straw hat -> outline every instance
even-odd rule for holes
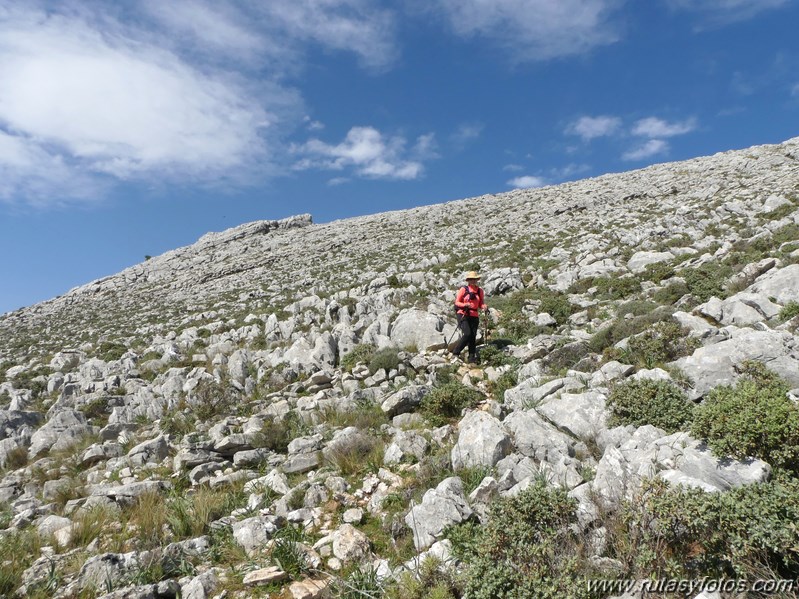
[[[468,273],[467,271],[465,278],[467,281],[473,279],[477,280],[481,279],[480,275],[475,271],[469,271]]]

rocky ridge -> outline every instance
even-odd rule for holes
[[[799,397],[799,139],[536,190],[524,190],[318,225],[308,215],[242,225],[157,257],[53,299],[0,317],[0,571],[0,594],[27,596],[194,597],[280,593],[294,597],[344,596],[355,588],[394,597],[413,596],[413,576],[429,581],[448,587],[449,596],[487,596],[455,530],[490,526],[496,505],[559,488],[573,507],[570,532],[583,538],[581,576],[645,577],[653,573],[631,567],[613,540],[612,517],[640,501],[652,481],[717,494],[769,483],[785,464],[767,455],[717,455],[688,418],[624,415],[622,389],[635,390],[634,409],[649,388],[683,394],[685,406],[710,404],[721,387],[746,381],[752,361],[763,364],[780,378],[789,402]],[[491,309],[491,337],[482,340],[482,368],[470,368],[443,350],[454,329],[451,302],[464,270],[480,268]]]

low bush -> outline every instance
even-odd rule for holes
[[[782,308],[779,314],[779,319],[784,322],[790,320],[799,315],[799,302],[795,301],[790,301]]]
[[[221,415],[228,415],[240,402],[240,395],[237,390],[225,381],[219,381],[208,379],[201,379],[188,399],[192,407],[194,415],[201,421],[209,420]]]
[[[304,423],[295,411],[289,411],[282,419],[278,419],[273,416],[266,416],[264,419],[264,425],[260,432],[256,434],[252,443],[254,447],[265,448],[278,453],[286,453],[288,449],[288,445],[294,438],[304,436],[309,430],[308,426]]]
[[[433,557],[427,557],[421,564],[416,575],[409,572],[402,573],[387,590],[385,595],[385,599],[456,599],[462,596],[462,584],[450,570],[443,566],[439,559]]]
[[[104,341],[97,347],[96,355],[101,359],[107,362],[119,360],[129,349],[123,344],[124,343]]]
[[[626,352],[621,352],[620,357],[627,358],[621,361],[633,363],[637,366],[650,369],[691,354],[699,345],[699,340],[688,336],[688,332],[673,321],[663,321],[653,325],[641,333],[630,338]]]
[[[601,299],[618,300],[626,298],[641,291],[640,279],[634,277],[598,277],[592,282],[597,289],[597,294]]]
[[[631,319],[619,318],[610,325],[604,327],[596,332],[588,342],[588,346],[590,350],[596,353],[601,353],[607,348],[611,347],[620,341],[626,338],[637,334],[645,330],[653,324],[671,318],[671,311],[666,307],[662,307],[653,311]]]
[[[547,487],[544,482],[538,482],[514,497],[502,499],[492,504],[489,520],[485,525],[473,559],[467,572],[466,592],[471,599],[489,599],[535,597],[545,598],[568,597],[576,599],[589,597],[587,585],[578,575],[582,558],[575,537],[569,526],[576,522],[576,501],[568,497],[563,489]]]
[[[368,364],[372,359],[375,353],[375,349],[374,346],[367,344],[358,344],[349,352],[342,357],[339,365],[350,372],[356,364],[361,363]]]
[[[514,387],[518,384],[518,370],[508,370],[499,376],[496,381],[489,381],[488,388],[495,401],[502,403],[504,402],[504,392]]]
[[[669,306],[675,303],[690,292],[688,285],[683,281],[675,281],[662,288],[657,290],[652,296],[653,301],[664,306]]]
[[[734,272],[731,266],[717,262],[708,262],[697,267],[684,269],[679,273],[684,280],[689,292],[693,295],[701,302],[705,302],[714,296],[722,299],[726,298],[728,294],[726,288],[729,278]]]
[[[457,381],[451,381],[439,386],[435,387],[422,398],[420,409],[425,417],[436,427],[444,424],[451,419],[459,418],[463,409],[473,407],[485,398],[480,392]]]
[[[375,436],[358,433],[349,437],[346,441],[338,443],[335,448],[328,455],[328,459],[334,467],[338,469],[345,476],[370,472],[377,472],[382,465],[385,451],[385,446],[383,441]]]
[[[610,426],[627,425],[640,426],[650,424],[671,433],[689,428],[693,414],[693,406],[680,388],[668,381],[644,379],[630,379],[615,386],[608,399],[608,406],[611,411]]]
[[[558,374],[572,368],[591,353],[590,346],[583,342],[573,342],[554,349],[548,354],[544,360],[544,364],[550,372]]]
[[[379,350],[374,354],[369,363],[369,368],[370,374],[373,374],[383,368],[387,373],[393,369],[396,369],[400,363],[399,350],[394,347],[387,347]]]
[[[692,431],[695,436],[705,439],[714,452],[721,456],[740,458],[752,456],[760,458],[775,466],[799,472],[799,409],[786,395],[790,387],[787,383],[760,363],[748,362],[742,365],[742,375],[734,386],[721,386],[714,389],[696,410]]]
[[[795,578],[799,572],[799,529],[795,526],[799,513],[799,482],[795,479],[786,478],[782,480],[748,485],[720,493],[707,493],[697,489],[673,488],[664,481],[655,479],[646,483],[638,500],[624,505],[623,526],[609,534],[609,555],[626,563],[629,576],[657,578],[697,578],[780,579]]]
[[[301,544],[306,540],[301,528],[291,525],[287,525],[279,530],[276,534],[269,553],[270,560],[294,580],[300,579],[312,569]]]

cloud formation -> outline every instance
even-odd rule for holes
[[[633,135],[655,138],[671,137],[688,133],[696,129],[697,123],[695,118],[670,123],[659,118],[655,117],[647,117],[636,122],[632,130]]]
[[[464,38],[486,38],[503,47],[516,62],[536,61],[584,53],[598,46],[610,44],[618,40],[620,36],[617,25],[613,22],[612,17],[617,8],[623,4],[623,0],[435,0],[430,3],[430,9],[443,16],[455,34]]]
[[[285,71],[298,68],[304,47],[310,44],[355,54],[362,66],[379,71],[396,58],[392,14],[365,0],[278,0],[250,5],[202,0],[177,0],[167,3],[144,0],[138,4],[81,4],[8,0],[0,9],[0,130],[3,136],[0,165],[5,180],[0,185],[0,200],[42,204],[88,198],[115,180],[187,181],[202,184],[249,182],[278,172],[283,132],[302,123],[303,101],[298,91],[279,81]]]
[[[581,117],[567,126],[566,131],[567,134],[577,135],[587,142],[599,137],[609,136],[618,132],[621,126],[622,122],[619,117],[605,115],[595,117],[585,116]]]
[[[764,11],[787,6],[792,0],[665,0],[668,6],[675,10],[684,10],[698,14],[707,26],[720,26],[749,19]]]
[[[313,169],[339,171],[348,170],[358,177],[370,179],[411,180],[421,177],[424,171],[423,161],[436,158],[434,136],[429,134],[418,137],[415,144],[410,150],[406,150],[407,142],[402,136],[387,137],[373,127],[352,127],[342,142],[333,145],[315,138],[303,144],[292,146],[291,152],[300,158],[294,165],[294,170],[304,170]],[[331,181],[341,184],[343,177],[338,177]]]
[[[668,142],[658,139],[652,139],[622,154],[622,159],[626,161],[636,161],[645,159],[668,152],[669,148]]]
[[[539,188],[548,185],[548,183],[544,178],[537,176],[520,176],[507,181],[507,185],[514,188]]]

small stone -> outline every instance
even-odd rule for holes
[[[349,524],[358,524],[362,521],[363,517],[363,510],[359,508],[352,508],[345,511],[342,517],[342,522]]]
[[[255,586],[264,585],[285,580],[288,576],[286,573],[276,566],[269,566],[271,567],[264,568],[250,572],[243,577],[243,584],[247,586]]]

